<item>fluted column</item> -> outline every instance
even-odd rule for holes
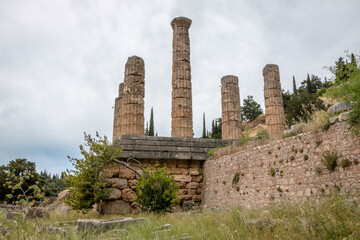
[[[145,96],[144,81],[145,73],[144,66],[144,62],[142,58],[136,56],[128,57],[128,60],[125,66],[125,73],[123,95],[121,111],[120,131],[120,135],[126,134],[143,135],[144,133],[144,94]]]
[[[172,88],[172,122],[171,137],[193,137],[192,101],[191,82],[190,52],[190,42],[188,29],[189,29],[192,21],[190,19],[183,17],[174,18],[171,24],[173,31],[173,45]]]
[[[278,65],[272,64],[268,64],[263,68],[264,84],[265,111],[266,115],[266,125],[268,133],[270,139],[275,140],[282,139],[283,135],[283,131],[285,130],[285,119],[283,103],[281,85],[280,80],[279,69]]]
[[[232,75],[228,75],[221,78],[221,91],[222,113],[222,139],[240,139],[242,134],[241,123],[241,113],[240,98],[238,82],[238,77]]]
[[[122,103],[123,93],[124,83],[120,83],[119,87],[119,91],[118,96],[115,100],[114,114],[113,131],[113,141],[114,141],[120,137],[120,133],[121,117],[121,113]]]

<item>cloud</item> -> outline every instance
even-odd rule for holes
[[[154,106],[155,130],[162,136],[170,136],[171,126],[171,98],[172,30],[170,23],[174,17],[185,16],[194,20],[190,29],[193,99],[194,132],[196,137],[202,134],[202,112],[206,113],[208,130],[213,118],[221,116],[220,81],[222,76],[231,74],[239,76],[241,100],[252,94],[256,101],[263,105],[263,85],[262,68],[268,63],[279,64],[283,89],[291,89],[292,75],[296,77],[298,85],[308,72],[322,77],[330,75],[322,67],[333,63],[346,49],[359,54],[359,34],[355,23],[359,21],[357,10],[360,6],[359,1],[298,1],[294,2],[272,1],[182,1],[74,1],[70,0],[46,1],[0,1],[0,136],[0,164],[5,164],[12,159],[24,157],[36,162],[39,169],[46,169],[55,174],[71,166],[66,156],[79,157],[78,145],[83,143],[83,132],[112,136],[113,107],[119,83],[123,81],[125,64],[128,56],[137,55],[145,59],[145,118],[149,120],[151,107]]]

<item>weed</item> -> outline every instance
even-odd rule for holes
[[[283,192],[283,191],[280,186],[279,188],[278,186],[277,191],[279,192]]]
[[[348,167],[352,165],[352,163],[349,159],[345,158],[343,159],[342,159],[340,163],[340,167],[344,168]]]
[[[239,186],[235,186],[237,187],[235,188],[238,193],[240,189],[240,187]]]
[[[208,156],[212,156],[212,154],[216,151],[220,149],[221,148],[217,147],[212,149],[208,152],[207,151]]]
[[[329,119],[327,119],[323,124],[321,128],[323,129],[321,130],[327,131],[330,127],[331,125]]]
[[[272,167],[269,171],[270,176],[274,177],[276,173],[276,170],[273,168]]]
[[[322,172],[322,171],[321,167],[317,167],[316,166],[315,171],[317,174],[321,174]]]
[[[325,166],[326,166],[329,171],[334,171],[337,166],[337,161],[339,157],[337,153],[338,152],[334,152],[326,151],[322,156],[322,161]]]
[[[299,153],[303,153],[304,150],[302,149],[298,150],[301,152]]]
[[[295,157],[294,156],[290,156],[290,161],[296,160],[295,159]]]
[[[242,171],[241,176],[244,176],[244,173]]]
[[[262,130],[260,130],[258,131],[256,136],[261,140],[264,140],[269,138],[268,135],[268,133],[266,129]]]
[[[225,185],[226,185],[226,181],[221,182]]]
[[[268,154],[271,155],[273,153],[270,151],[268,151]]]
[[[239,172],[236,172],[234,175],[233,179],[232,180],[232,185],[236,185],[234,184],[238,183],[239,179],[239,174],[240,176]]]
[[[356,159],[352,162],[356,165],[360,164],[358,163],[360,162]]]
[[[279,160],[280,165],[282,162],[283,164],[283,159]]]
[[[306,153],[306,155],[304,155],[304,159],[305,161],[309,159],[309,157]]]

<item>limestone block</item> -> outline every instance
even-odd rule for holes
[[[124,189],[122,191],[122,196],[123,200],[129,202],[133,202],[135,200],[136,196],[135,190],[134,192],[132,189],[128,188]]]
[[[195,189],[199,188],[199,183],[195,182],[191,182],[187,184],[186,188],[191,189]]]
[[[334,105],[329,107],[328,112],[329,113],[335,113],[342,112],[350,110],[350,105],[346,103],[342,102],[335,104]]]
[[[121,168],[121,169],[119,173],[119,178],[130,180],[135,179],[135,172],[127,168]]]
[[[129,180],[128,183],[129,183],[129,187],[132,189],[135,189],[135,187],[137,184],[138,180],[134,179],[133,180]]]
[[[191,176],[187,175],[175,175],[174,178],[175,181],[178,182],[191,182]]]
[[[179,189],[178,192],[178,196],[183,195],[187,195],[188,191],[187,189]]]
[[[116,200],[121,198],[122,194],[121,190],[120,190],[116,188],[112,188],[111,190],[110,188],[110,193],[108,199],[109,200]]]
[[[339,120],[340,122],[345,121],[346,121],[350,118],[349,117],[350,112],[344,112],[339,115]]]
[[[331,117],[329,120],[330,124],[334,124],[339,120],[339,116],[333,116],[335,117]]]
[[[130,204],[122,200],[117,200],[113,201],[107,201],[102,205],[101,212],[103,214],[112,214],[129,213],[130,211]]]
[[[127,188],[128,181],[126,179],[114,178],[108,178],[110,179],[106,179],[107,185],[112,187],[115,188],[122,189]]]

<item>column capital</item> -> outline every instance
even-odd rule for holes
[[[190,28],[192,21],[191,19],[184,17],[176,17],[178,18],[174,18],[171,22],[171,25],[173,29],[174,31],[175,29],[175,27],[184,27],[188,29]]]
[[[274,72],[279,73],[279,66],[275,64],[267,64],[263,69],[263,76],[264,76],[270,72]]]

